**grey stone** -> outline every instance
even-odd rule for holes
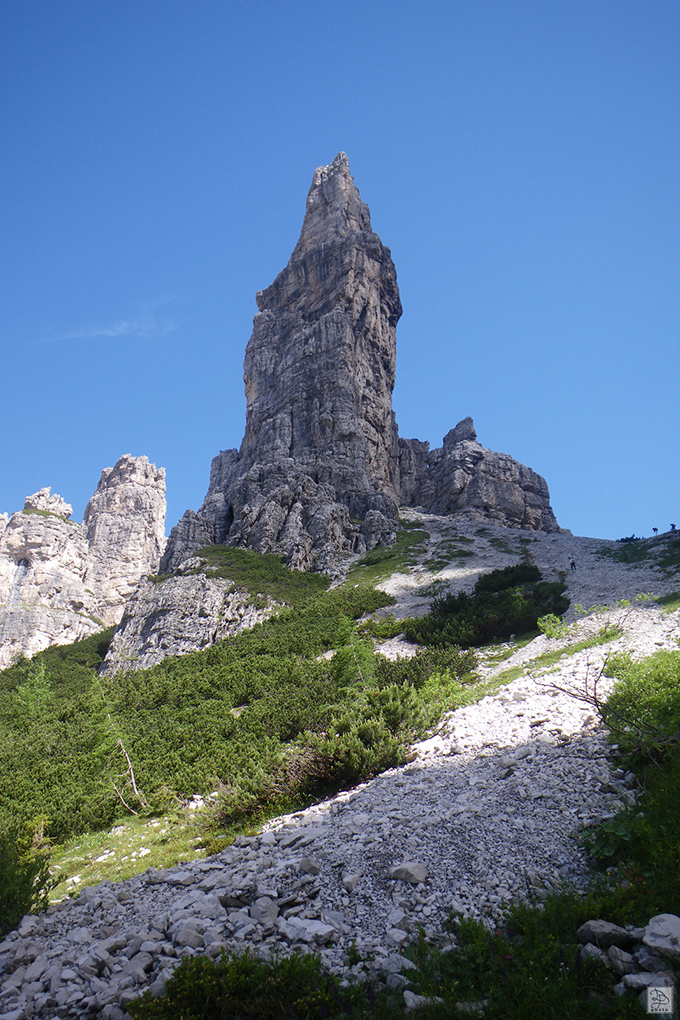
[[[430,997],[419,995],[406,989],[403,993],[405,1003],[408,1010],[415,1010],[427,1005],[434,1003],[439,1003],[443,1001],[441,998],[434,996]]]
[[[408,861],[400,864],[389,869],[389,878],[401,880],[411,884],[420,884],[426,881],[428,874],[427,867],[420,862],[414,861]]]
[[[584,943],[589,942],[594,944],[603,949],[607,949],[611,946],[615,945],[621,948],[630,948],[638,941],[631,932],[615,924],[600,919],[585,922],[577,931],[577,937],[579,941]]]
[[[651,918],[647,926],[643,940],[644,944],[652,950],[665,956],[669,956],[674,959],[680,959],[680,917],[668,913],[664,913]]]
[[[635,957],[614,945],[608,949],[607,954],[611,963],[612,970],[619,975],[623,975],[638,970],[636,963]]]
[[[607,953],[597,946],[592,943],[588,943],[580,947],[580,957],[583,959],[591,959],[608,969],[612,969],[612,962]]]
[[[637,991],[653,986],[667,987],[674,986],[674,979],[671,972],[667,971],[660,973],[653,973],[643,972],[625,974],[623,978],[623,984],[629,989]]]
[[[305,857],[298,863],[298,871],[314,876],[319,874],[321,869],[317,862],[311,857]]]

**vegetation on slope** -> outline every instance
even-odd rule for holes
[[[492,571],[479,577],[472,594],[463,592],[434,599],[430,613],[423,618],[407,620],[402,625],[408,639],[421,644],[437,646],[456,645],[464,647],[479,647],[494,640],[503,639],[535,629],[539,618],[549,614],[562,615],[569,606],[569,600],[565,595],[566,585],[560,582],[542,582],[540,571],[534,565],[522,562],[516,565]]]
[[[426,731],[445,710],[487,692],[482,685],[469,686],[475,656],[451,643],[467,627],[474,635],[490,626],[490,605],[508,633],[521,633],[529,602],[536,617],[566,609],[562,585],[544,587],[530,564],[486,575],[465,601],[457,635],[451,624],[459,607],[449,600],[427,620],[431,646],[413,660],[391,663],[377,655],[353,622],[391,600],[365,584],[354,587],[357,577],[390,570],[396,561],[383,549],[374,563],[365,563],[344,587],[327,592],[325,580],[302,581],[278,615],[251,630],[202,652],[164,662],[150,670],[99,679],[96,672],[111,634],[102,634],[67,647],[51,649],[0,674],[0,888],[20,890],[13,903],[0,895],[0,922],[12,925],[25,910],[39,908],[49,886],[40,844],[43,833],[55,839],[109,824],[126,811],[112,783],[129,805],[146,817],[194,794],[220,789],[220,817],[225,826],[251,825],[257,818],[356,782],[403,760],[406,745]],[[417,966],[408,973],[414,992],[443,1000],[420,1007],[421,1018],[468,1016],[459,1003],[485,1001],[485,1017],[634,1017],[640,1006],[611,995],[612,976],[577,957],[576,928],[589,917],[641,924],[660,911],[680,912],[678,871],[680,859],[679,658],[677,653],[640,665],[617,659],[609,666],[622,681],[609,720],[623,719],[618,736],[622,768],[632,767],[645,781],[640,804],[586,835],[594,860],[609,871],[585,898],[566,891],[533,906],[510,905],[503,924],[493,934],[477,923],[451,919],[451,948],[417,941],[406,952]],[[386,1018],[404,1014],[404,997],[368,979],[359,987],[344,988],[312,958],[264,962],[227,956],[215,963],[200,957],[183,962],[162,998],[131,1005],[135,1018],[249,1016]],[[256,595],[287,599],[281,564],[232,555],[233,550],[215,550],[213,566]],[[398,553],[400,559],[413,555],[421,537],[412,531]],[[9,832],[10,819],[18,819],[26,827]]]
[[[453,1020],[469,1016],[474,1007],[488,1020],[532,1020],[539,1015],[559,1020],[623,1020],[643,1015],[635,993],[622,997],[612,994],[617,975],[580,956],[576,930],[589,918],[603,918],[618,924],[644,925],[657,912],[680,912],[680,653],[663,653],[640,663],[615,659],[607,670],[622,681],[609,704],[620,720],[616,735],[619,767],[635,769],[642,782],[638,803],[586,835],[586,842],[602,872],[584,896],[566,888],[531,904],[510,904],[495,931],[477,922],[451,917],[449,942],[435,947],[421,937],[403,952],[416,966],[407,972],[412,991],[430,1000],[418,1007],[420,1020]],[[371,977],[367,967],[364,983],[347,988],[321,969],[318,958],[284,958],[267,963],[227,954],[215,962],[200,958],[185,960],[169,982],[165,996],[152,1000],[147,995],[128,1007],[135,1020],[208,1020],[246,1017],[377,1020],[409,1015],[402,996]],[[677,971],[677,962],[669,961],[670,969]],[[356,954],[347,962],[357,964]]]

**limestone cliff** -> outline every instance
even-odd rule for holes
[[[402,503],[419,507],[431,513],[448,515],[465,512],[507,527],[553,532],[560,530],[551,507],[547,483],[540,475],[507,455],[483,448],[478,442],[472,418],[467,417],[444,437],[443,446],[429,452],[429,444],[414,440],[400,440],[402,491]]]
[[[214,460],[208,496],[197,514],[190,510],[172,532],[162,569],[170,569],[208,540],[228,542],[286,556],[290,565],[302,569],[329,567],[339,552],[359,551],[395,536],[399,490],[399,447],[391,400],[395,379],[396,325],[402,311],[391,254],[371,228],[370,214],[353,181],[344,152],[328,166],[317,169],[310,188],[301,235],[286,267],[269,287],[257,294],[258,311],[245,355],[246,431],[240,450],[225,451]]]
[[[202,566],[200,558],[194,557],[185,561],[178,575],[161,580],[142,579],[135,592],[126,604],[122,619],[116,631],[100,671],[104,673],[149,668],[168,656],[181,655],[206,647],[266,619],[274,610],[275,604],[271,602],[264,608],[257,608],[248,592],[238,589],[231,581],[194,571]]]
[[[474,513],[506,526],[550,531],[557,529],[545,480],[507,455],[493,453],[479,445],[470,418],[448,434],[441,449],[430,451],[428,442],[399,439],[391,399],[395,379],[396,326],[402,311],[391,254],[371,228],[370,214],[353,181],[344,152],[328,166],[318,168],[313,176],[300,238],[286,267],[269,287],[257,294],[258,311],[245,355],[246,431],[240,450],[223,450],[213,462],[207,497],[198,512],[188,511],[172,531],[160,569],[170,571],[206,543],[231,543],[285,555],[289,564],[299,569],[330,569],[338,554],[359,552],[393,540],[397,528],[397,504],[418,505],[437,513]]]
[[[72,508],[47,488],[27,497],[23,511],[0,517],[0,668],[4,668],[19,654],[32,655],[52,644],[64,644],[84,637],[120,620],[124,603],[143,575],[157,570],[162,547],[165,510],[164,472],[149,464],[147,458],[124,457],[103,472],[98,488],[87,508],[83,526],[68,520]]]
[[[99,615],[106,624],[117,623],[121,617],[122,606],[135,589],[140,577],[157,570],[165,545],[165,470],[149,463],[148,458],[125,455],[120,458],[114,467],[104,469],[96,490],[88,503],[83,516],[83,532],[88,545],[88,558],[85,585],[98,593]]]

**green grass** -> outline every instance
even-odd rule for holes
[[[424,561],[424,565],[433,572],[437,572],[446,567],[451,565],[452,561],[456,559],[460,560],[474,556],[474,551],[463,547],[459,544],[460,540],[456,537],[455,539],[451,539],[440,543],[437,547],[435,556]]]
[[[488,540],[489,544],[499,551],[506,553],[509,555],[516,555],[515,551],[505,540],[500,538],[497,536],[491,536]],[[485,534],[482,528],[476,534]]]
[[[657,537],[617,543],[616,545],[601,548],[598,555],[602,557],[607,557],[619,562],[630,565],[645,564],[659,567],[670,577],[680,569],[680,533],[668,532]]]
[[[45,517],[55,517],[62,521],[67,520],[67,518],[54,512],[36,508],[23,508],[20,512],[27,515],[37,515]]]
[[[187,573],[205,573],[209,576],[232,580],[237,587],[245,589],[253,597],[264,596],[291,606],[301,606],[327,589],[330,583],[327,575],[290,570],[282,558],[273,554],[260,554],[251,550],[219,545],[203,547],[194,554],[204,562],[202,566]],[[163,583],[170,575],[156,575],[151,579],[156,583]]]
[[[388,547],[379,546],[369,552],[350,568],[345,586],[351,586],[359,583],[365,585],[376,585],[396,572],[406,572],[410,566],[414,566],[424,554],[429,533],[416,527],[398,531],[396,543]]]
[[[621,636],[621,631],[614,627],[603,627],[594,635],[563,647],[545,652],[519,666],[512,667],[496,675],[494,679],[498,680],[500,684],[506,684],[529,672],[534,673],[539,670],[547,670],[578,652],[612,642]],[[522,635],[522,645],[526,645],[538,632]],[[516,649],[512,649],[505,658],[510,657]]]
[[[674,592],[664,596],[657,596],[655,600],[658,604],[662,606],[664,613],[670,613],[680,609],[680,592]]]

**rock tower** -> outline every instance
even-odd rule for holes
[[[240,450],[225,450],[213,460],[208,494],[199,511],[187,511],[171,534],[160,570],[168,572],[206,543],[227,543],[285,555],[289,564],[299,569],[329,569],[338,553],[362,551],[395,538],[398,504],[418,506],[433,513],[468,513],[511,527],[559,531],[550,507],[547,484],[541,477],[508,456],[484,449],[477,441],[472,419],[465,419],[446,436],[443,447],[430,451],[428,442],[399,439],[392,406],[396,359],[396,326],[402,311],[392,257],[371,226],[370,214],[351,177],[347,157],[341,152],[330,165],[316,169],[308,196],[301,235],[286,267],[268,288],[257,293],[258,312],[245,353],[246,431]]]
[[[156,571],[164,547],[165,473],[143,457],[126,456],[121,457],[114,467],[104,469],[97,489],[87,506],[82,525],[68,520],[72,507],[47,488],[26,498],[24,509],[9,516],[0,514],[0,668],[6,667],[18,654],[32,655],[53,644],[63,644],[78,640],[120,621],[125,603],[143,576]]]
[[[301,235],[286,267],[268,288],[257,293],[258,312],[245,353],[246,431],[239,451],[224,451],[213,463],[209,493],[198,514],[188,512],[171,535],[162,569],[169,569],[207,541],[227,542],[285,554],[293,567],[327,566],[338,551],[358,551],[394,537],[400,488],[398,431],[392,410],[396,357],[396,324],[402,312],[392,255],[371,228],[370,214],[351,177],[347,157],[341,152],[329,166],[316,169],[309,193]]]

